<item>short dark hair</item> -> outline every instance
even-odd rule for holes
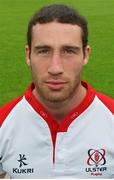
[[[82,35],[83,51],[87,45],[88,41],[88,33],[87,22],[85,18],[78,13],[78,11],[66,5],[60,4],[54,4],[41,8],[41,10],[35,13],[30,21],[28,25],[27,39],[27,43],[31,50],[32,33],[32,30],[33,26],[39,23],[40,24],[44,24],[52,22],[67,23],[67,24],[78,25],[82,30]]]

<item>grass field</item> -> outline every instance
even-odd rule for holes
[[[26,42],[26,37],[27,25],[30,18],[35,11],[44,5],[55,3],[64,3],[72,6],[78,9],[81,13],[83,15],[88,19],[89,27],[89,43],[91,47],[91,55],[90,60],[84,71],[83,79],[87,81],[97,90],[110,96],[114,98],[114,0],[54,0],[0,0],[0,105],[2,105],[8,101],[22,94],[29,85],[31,81],[31,75],[29,70],[25,62],[24,49]]]

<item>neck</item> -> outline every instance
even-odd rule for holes
[[[85,98],[86,94],[87,93],[85,88],[80,84],[75,93],[73,96],[62,102],[56,102],[58,103],[53,102],[45,101],[40,98],[37,93],[37,90],[36,92],[34,88],[33,93],[37,99],[43,106],[46,110],[48,110],[54,118],[59,124],[62,122],[66,115],[79,105],[83,100]]]

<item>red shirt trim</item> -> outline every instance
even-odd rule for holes
[[[96,94],[97,96],[104,104],[112,113],[113,115],[114,113],[114,99],[112,99],[108,96],[100,93],[98,91]]]
[[[87,93],[85,98],[84,99],[80,104],[79,106],[75,108],[64,118],[63,122],[59,125],[54,119],[50,113],[37,101],[35,97],[32,93],[33,89],[34,89],[34,85],[32,83],[31,85],[27,91],[26,90],[25,97],[26,99],[38,114],[40,114],[47,123],[52,131],[63,132],[67,131],[67,130],[69,126],[75,118],[76,119],[84,110],[88,109],[87,108],[92,102],[95,96],[95,92],[93,88],[86,83],[84,82],[82,82],[82,85],[87,89]]]
[[[0,112],[0,127],[1,127],[4,121],[8,115],[14,107],[22,98],[22,97],[23,96],[19,97],[9,102],[3,106],[1,107]]]
[[[81,102],[79,106],[74,109],[66,116],[61,124],[58,124],[54,119],[50,113],[45,109],[44,108],[36,99],[32,93],[33,89],[34,89],[34,85],[32,84],[28,90],[26,91],[25,96],[26,99],[29,103],[34,109],[38,114],[40,114],[47,123],[49,127],[52,137],[52,138],[54,149],[55,152],[56,136],[58,132],[66,132],[70,124],[83,112],[87,109],[87,108],[92,102],[95,96],[95,92],[93,88],[88,85],[87,83],[83,82],[82,81],[82,85],[87,89],[87,94],[83,101]]]

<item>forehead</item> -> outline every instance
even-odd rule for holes
[[[75,43],[82,44],[82,32],[81,28],[77,25],[66,24],[54,22],[50,22],[52,23],[40,24],[35,24],[37,25],[33,26],[32,33],[32,43],[36,43],[59,44],[70,44]]]

